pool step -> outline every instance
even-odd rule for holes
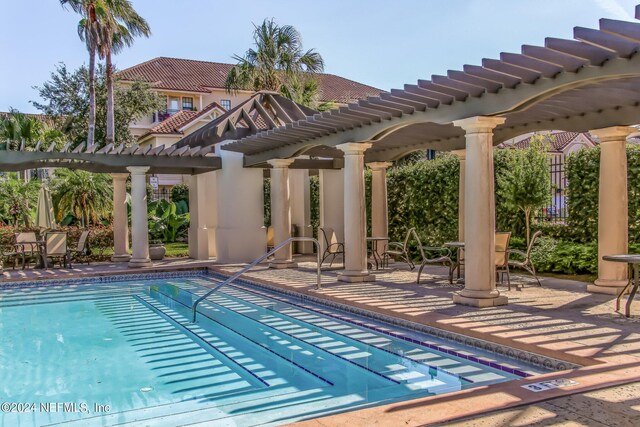
[[[280,301],[278,296],[267,295],[258,289],[250,288],[235,284],[222,289],[221,292],[245,302],[257,305],[271,311],[276,311],[285,316],[325,329],[338,332],[347,337],[402,356],[414,362],[457,376],[469,382],[463,386],[492,383],[510,378],[509,374],[480,363],[475,363],[465,358],[455,356],[448,350],[452,348],[445,343],[437,344],[431,341],[421,341],[406,339],[392,338],[383,332],[392,333],[388,326],[379,331],[375,330],[377,326],[369,321],[361,319],[352,319],[344,320],[336,319],[336,313],[326,309],[302,302]],[[401,331],[395,331],[396,336],[401,335]],[[393,348],[388,347],[393,341]]]
[[[207,323],[206,329],[210,329],[217,334],[224,331],[233,336],[239,337],[244,340],[244,345],[250,348],[260,348],[263,354],[270,354],[272,362],[269,366],[276,369],[283,375],[307,376],[321,382],[316,385],[325,386],[330,386],[343,379],[332,360],[326,358],[325,354],[310,346],[298,341],[294,342],[285,337],[274,334],[270,329],[256,327],[255,321],[234,314],[230,320],[228,316],[220,316],[220,310],[212,309],[211,311],[207,301],[202,303],[208,308],[200,313],[198,323]],[[186,315],[190,315],[190,307],[180,301],[184,298],[173,299],[173,295],[164,294],[161,288],[157,293],[164,298],[161,303],[172,305],[173,309]],[[368,372],[359,372],[354,378],[373,388],[383,386],[382,380],[371,377]]]
[[[363,342],[341,336],[334,332],[286,316],[276,311],[272,308],[266,308],[228,294],[229,290],[225,289],[224,293],[216,293],[201,304],[209,308],[217,308],[224,313],[234,313],[243,317],[251,322],[255,322],[264,326],[264,335],[275,341],[282,340],[305,343],[320,352],[325,353],[396,384],[406,383],[417,389],[431,389],[439,387],[449,387],[448,384],[464,381],[452,375],[432,367],[413,361],[408,360],[400,355],[389,352]],[[270,305],[277,304],[274,300],[264,302]],[[218,316],[222,319],[230,316]]]

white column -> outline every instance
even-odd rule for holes
[[[215,207],[216,211],[215,238],[215,251],[218,263],[245,263],[252,262],[266,252],[266,232],[264,228],[264,213],[263,170],[258,168],[244,168],[242,154],[220,149],[222,145],[216,145],[216,154],[220,156],[222,161],[222,169],[216,171],[215,188]]]
[[[208,260],[215,255],[215,233],[214,233],[217,208],[215,204],[215,171],[202,174],[190,176],[187,176],[186,181],[189,187],[189,202],[190,222],[188,239],[189,247],[189,257],[198,260]]]
[[[310,184],[309,171],[305,169],[289,169],[289,180],[291,207],[291,222],[297,227],[299,236],[304,237],[313,237],[313,231],[311,227],[310,188]],[[314,251],[314,246],[312,242],[297,242],[298,252],[302,254],[312,254]]]
[[[289,165],[295,160],[291,159],[272,159],[267,162],[273,167],[270,172],[271,180],[271,223],[273,227],[274,235],[274,246],[277,246],[291,237],[291,216],[289,182]],[[292,260],[292,245],[291,243],[274,254],[274,261],[269,264],[270,268],[289,268],[298,266]]]
[[[114,262],[128,262],[131,257],[129,254],[129,240],[128,219],[126,201],[126,181],[129,175],[128,173],[111,173],[113,181],[113,222],[114,244],[114,254],[111,259]]]
[[[463,150],[454,150],[452,153],[458,157],[459,161],[459,211],[458,213],[459,233],[458,237],[459,241],[464,241],[464,216],[465,208],[464,210],[465,196],[465,180],[466,158],[466,150],[462,149]]]
[[[366,219],[364,170],[364,152],[373,145],[368,142],[363,143],[349,143],[341,144],[336,147],[344,152],[344,226],[345,270],[338,275],[338,280],[348,282],[375,281],[375,276],[369,274],[367,267]]]
[[[149,256],[148,233],[147,194],[146,193],[146,173],[150,168],[146,166],[143,167],[133,166],[127,168],[131,174],[131,202],[132,206],[131,210],[132,234],[132,257],[129,262],[128,266],[133,268],[152,266]]]
[[[319,193],[320,227],[328,227],[333,229],[335,233],[337,241],[343,243],[344,241],[344,169],[334,170],[326,170],[319,170]],[[323,252],[326,249],[324,239],[318,230],[318,238]]]
[[[628,205],[627,172],[626,138],[636,130],[629,127],[618,126],[590,131],[599,138],[601,150],[600,157],[600,166],[598,222],[598,278],[593,285],[588,285],[588,291],[597,293],[616,294],[627,284],[627,265],[623,263],[606,262],[601,259],[603,255],[624,254],[628,252]]]
[[[466,133],[466,145],[465,186],[464,190],[465,200],[464,218],[465,252],[465,288],[452,298],[455,303],[480,307],[503,305],[507,304],[507,298],[500,295],[495,282],[495,205],[493,149],[493,129],[504,122],[506,118],[478,116],[456,121],[453,124],[464,129]]]
[[[387,193],[386,170],[393,164],[390,162],[372,162],[366,164],[372,171],[371,219],[372,229],[372,236],[377,237],[388,237],[388,206]],[[384,244],[379,244],[376,252],[381,256],[384,249]]]

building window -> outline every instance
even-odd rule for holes
[[[220,105],[226,110],[230,110],[231,108],[231,101],[232,100],[224,99],[220,101]]]
[[[182,110],[193,111],[193,98],[191,97],[182,97]]]

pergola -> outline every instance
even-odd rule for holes
[[[499,59],[484,59],[481,65],[465,65],[462,70],[453,70],[381,95],[242,138],[221,148],[243,154],[245,167],[264,167],[267,163],[281,170],[271,189],[280,193],[282,204],[272,207],[274,215],[287,216],[287,168],[298,156],[307,155],[333,159],[343,158],[345,270],[338,278],[345,281],[373,280],[366,263],[364,172],[365,163],[373,169],[372,225],[374,235],[387,235],[385,171],[391,162],[415,150],[431,149],[457,152],[461,159],[460,214],[460,239],[465,241],[466,288],[454,296],[454,302],[478,306],[506,305],[506,298],[496,290],[494,259],[495,208],[492,147],[505,140],[524,133],[541,130],[590,131],[600,139],[601,151],[599,226],[599,278],[590,289],[596,292],[616,293],[627,280],[626,266],[601,261],[601,255],[627,252],[628,229],[625,139],[635,130],[629,126],[640,122],[640,24],[601,18],[598,29],[574,27],[574,40],[546,38],[544,46],[523,46],[520,53],[501,53]],[[279,220],[275,236],[286,237],[291,223]],[[636,18],[640,19],[640,6],[636,6]]]
[[[23,142],[17,149],[11,149],[10,143],[6,150],[0,150],[0,171],[18,171],[36,168],[60,168],[81,169],[92,172],[110,173],[113,178],[114,192],[113,228],[114,232],[114,253],[113,260],[128,262],[130,267],[140,267],[152,265],[149,257],[146,188],[146,173],[175,173],[189,175],[195,175],[218,170],[221,166],[220,158],[213,155],[210,147],[169,147],[159,146],[153,149],[151,146],[141,147],[135,144],[129,147],[122,145],[115,147],[111,144],[99,149],[95,145],[87,147],[84,143],[71,150],[69,143],[57,151],[55,142],[45,148],[42,143],[37,143],[34,148],[27,148]],[[127,208],[126,207],[126,181],[131,174],[132,234],[132,257],[129,254]]]

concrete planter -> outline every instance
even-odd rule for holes
[[[164,244],[150,244],[149,247],[149,256],[151,260],[161,260],[164,258],[166,251]]]

